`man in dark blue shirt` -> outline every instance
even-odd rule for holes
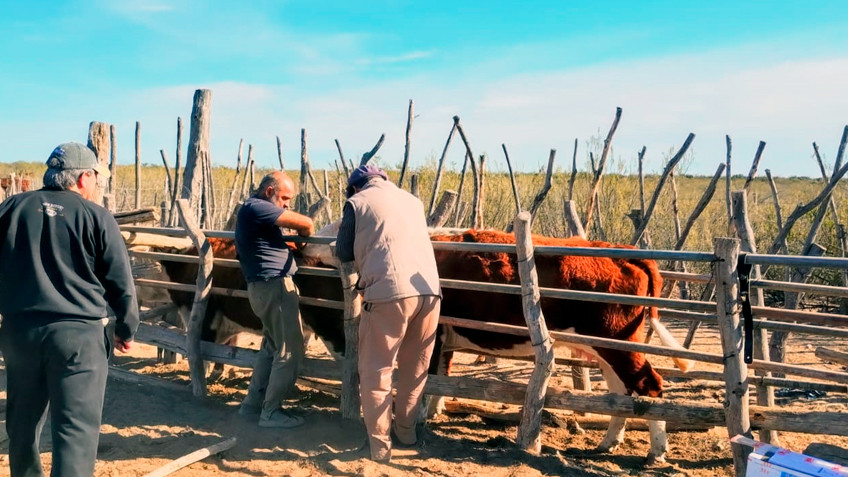
[[[296,193],[295,183],[284,172],[276,171],[263,178],[255,195],[244,202],[237,216],[235,242],[240,266],[247,282],[250,306],[263,323],[263,339],[255,364],[247,395],[239,411],[243,414],[260,413],[259,425],[265,427],[295,427],[303,423],[302,417],[284,411],[281,407],[282,401],[294,388],[303,354],[303,334],[299,318],[298,293],[291,276],[297,269],[289,246],[283,239],[282,228],[294,229],[300,236],[310,236],[314,231],[314,224],[310,218],[288,209]]]
[[[66,143],[55,148],[48,159],[42,189],[12,196],[0,205],[0,313],[3,317],[0,333],[0,348],[5,359],[7,382],[6,428],[8,432],[10,473],[13,477],[43,475],[39,451],[39,439],[49,406],[52,434],[52,476],[91,476],[94,470],[108,369],[108,346],[104,329],[109,306],[116,316],[114,347],[121,351],[129,350],[139,322],[138,308],[128,255],[115,219],[107,210],[91,202],[97,189],[97,176],[110,174],[90,149],[80,143]]]

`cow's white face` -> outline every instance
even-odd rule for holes
[[[333,252],[333,248],[327,244],[322,244],[308,243],[300,250],[304,257],[314,258],[319,260],[323,264],[337,268],[339,268],[340,262]],[[342,220],[338,220],[327,225],[315,233],[313,236],[318,237],[329,237],[334,238],[338,235],[338,231]]]

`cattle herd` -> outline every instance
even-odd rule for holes
[[[620,259],[596,257],[537,255],[535,258],[539,287],[657,297],[663,285],[656,261],[644,259]],[[540,304],[549,330],[643,343],[648,321],[666,346],[680,347],[659,320],[656,308],[637,305],[611,304],[543,297]],[[448,374],[454,351],[466,351],[504,357],[534,356],[528,337],[440,324],[430,374]],[[643,353],[572,345],[567,346],[597,360],[610,393],[656,397],[662,397],[663,381]],[[443,287],[442,315],[480,321],[525,326],[521,295]],[[515,255],[497,252],[452,251],[437,249],[435,253],[440,278],[492,283],[520,284]],[[202,330],[202,340],[232,344],[238,332],[261,330],[261,322],[253,313],[246,299],[213,294],[209,300]],[[343,355],[345,337],[341,310],[302,304],[300,311],[305,330],[322,339],[331,353]],[[342,301],[342,290],[339,278],[296,273],[295,281],[302,296]],[[470,230],[460,233],[431,235],[433,242],[515,243],[514,235],[503,232]],[[310,244],[297,252],[298,265],[337,267],[329,245]],[[631,247],[578,238],[556,238],[533,236],[534,245],[581,247]],[[161,265],[171,281],[194,284],[197,272],[197,265],[163,260]],[[651,450],[647,458],[651,461],[662,461],[667,447],[664,421],[650,421]],[[214,267],[212,280],[215,287],[245,289],[245,283],[239,269]],[[597,448],[608,452],[622,442],[626,418],[612,417],[606,436]],[[209,238],[215,258],[236,258],[232,239]],[[193,300],[193,293],[170,290],[171,298],[186,318]],[[156,251],[186,254],[197,253],[193,250],[164,247]],[[335,223],[316,235],[333,235]],[[692,363],[678,360],[677,366],[685,371]]]

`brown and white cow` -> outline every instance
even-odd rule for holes
[[[536,255],[535,261],[540,287],[655,297],[660,295],[662,279],[654,260],[594,257]],[[660,321],[655,307],[587,302],[542,297],[541,305],[548,329],[642,343],[645,336],[645,321],[649,320],[665,346],[681,347]],[[663,381],[642,353],[615,350],[568,344],[564,346],[577,350],[598,360],[602,373],[611,393],[657,397],[662,397]],[[525,322],[520,295],[443,288],[442,315],[523,326]],[[495,283],[520,284],[515,254],[467,252],[437,250],[435,254],[441,278]],[[439,365],[448,370],[453,351],[462,350],[501,356],[533,356],[533,349],[527,337],[443,325],[438,343],[444,361]],[[458,235],[438,235],[430,237],[434,241],[493,243],[514,244],[514,236],[503,232],[471,230]],[[533,235],[533,245],[573,247],[634,248],[597,241],[591,242],[578,237],[561,239]],[[651,447],[649,460],[663,460],[667,445],[664,421],[650,421]],[[618,446],[623,439],[626,418],[611,417],[607,435],[598,447],[599,451],[608,451]],[[685,360],[676,360],[681,369],[688,370],[692,363]]]
[[[539,255],[535,257],[540,287],[612,293],[659,297],[662,281],[656,263],[651,260]],[[583,335],[642,342],[645,334],[645,321],[650,320],[665,346],[680,346],[658,320],[656,308],[631,305],[609,304],[547,298],[540,301],[549,330],[576,332]],[[597,359],[611,393],[661,397],[663,381],[643,354],[582,346],[570,346]],[[443,325],[439,329],[431,372],[448,372],[453,352],[461,350],[500,356],[533,356],[529,338]],[[446,316],[524,326],[525,322],[520,296],[495,293],[443,288],[442,314]],[[437,250],[436,257],[440,278],[497,283],[519,284],[515,255],[502,253],[461,252]],[[244,299],[213,295],[210,299],[204,324],[204,339],[221,342],[246,329],[260,329],[259,322]],[[328,344],[328,348],[341,354],[344,349],[344,335],[341,311],[301,305],[302,321]],[[302,296],[342,300],[341,288],[338,279],[297,274],[295,280]],[[432,235],[434,241],[494,243],[514,243],[514,236],[503,232],[470,230],[463,233]],[[663,460],[667,445],[664,421],[650,421],[651,447],[648,460]],[[601,242],[590,242],[576,237],[565,239],[533,236],[534,245],[585,247],[628,247]],[[302,251],[301,263],[337,265],[328,245],[308,245]],[[626,418],[612,417],[607,434],[597,449],[608,452],[622,442]],[[215,267],[213,282],[216,287],[243,288],[244,281],[237,269]],[[193,283],[197,267],[174,262],[162,263],[172,280]],[[232,240],[210,239],[216,258],[235,258]],[[175,301],[190,307],[192,294],[172,292]],[[321,231],[318,235],[334,235],[334,224]],[[240,328],[222,326],[228,321],[238,323]],[[692,363],[679,361],[678,366],[685,370]]]

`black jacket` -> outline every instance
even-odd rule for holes
[[[85,199],[76,192],[42,189],[12,196],[0,204],[0,313],[3,317],[3,324],[20,324],[71,319],[101,319],[108,316],[107,305],[111,307],[117,319],[116,335],[125,340],[133,339],[139,321],[137,299],[127,252],[116,221],[107,210]]]

